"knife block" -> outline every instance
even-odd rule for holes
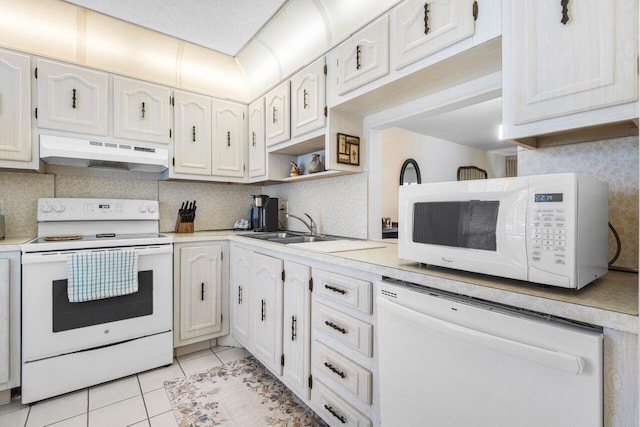
[[[180,215],[178,215],[175,227],[174,232],[179,233],[193,233],[194,231],[194,223],[192,222],[182,222],[181,219]]]

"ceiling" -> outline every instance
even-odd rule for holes
[[[189,42],[230,55],[235,57],[240,51],[281,8],[287,0],[120,0],[66,0],[67,2]]]
[[[393,124],[397,127],[406,129],[416,133],[441,139],[482,150],[495,152],[504,155],[515,154],[517,147],[500,139],[498,129],[502,121],[502,97],[436,115],[428,113],[415,115],[398,121]]]

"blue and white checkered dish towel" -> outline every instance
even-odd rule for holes
[[[67,263],[68,285],[68,298],[70,302],[82,302],[107,298],[130,294],[138,291],[137,268],[138,256],[135,250],[118,250],[116,251],[104,251],[77,253],[73,254]]]

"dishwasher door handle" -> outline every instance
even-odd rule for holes
[[[419,324],[423,327],[469,343],[520,359],[532,362],[571,374],[580,375],[584,368],[584,361],[581,357],[551,350],[493,335],[436,318],[400,305],[383,298],[377,298],[378,310],[386,310],[391,313],[402,317],[415,324]]]

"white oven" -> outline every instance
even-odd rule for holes
[[[78,199],[39,199],[39,238],[23,246],[22,261],[22,402],[28,403],[171,363],[173,355],[172,336],[172,297],[173,293],[172,250],[171,238],[157,234],[157,202],[139,201]],[[81,302],[71,302],[68,293],[69,279],[68,266],[72,256],[79,254],[117,253],[134,251],[137,258],[137,292],[124,295]],[[141,206],[145,206],[145,212],[141,212]],[[79,215],[88,219],[78,219]]]

